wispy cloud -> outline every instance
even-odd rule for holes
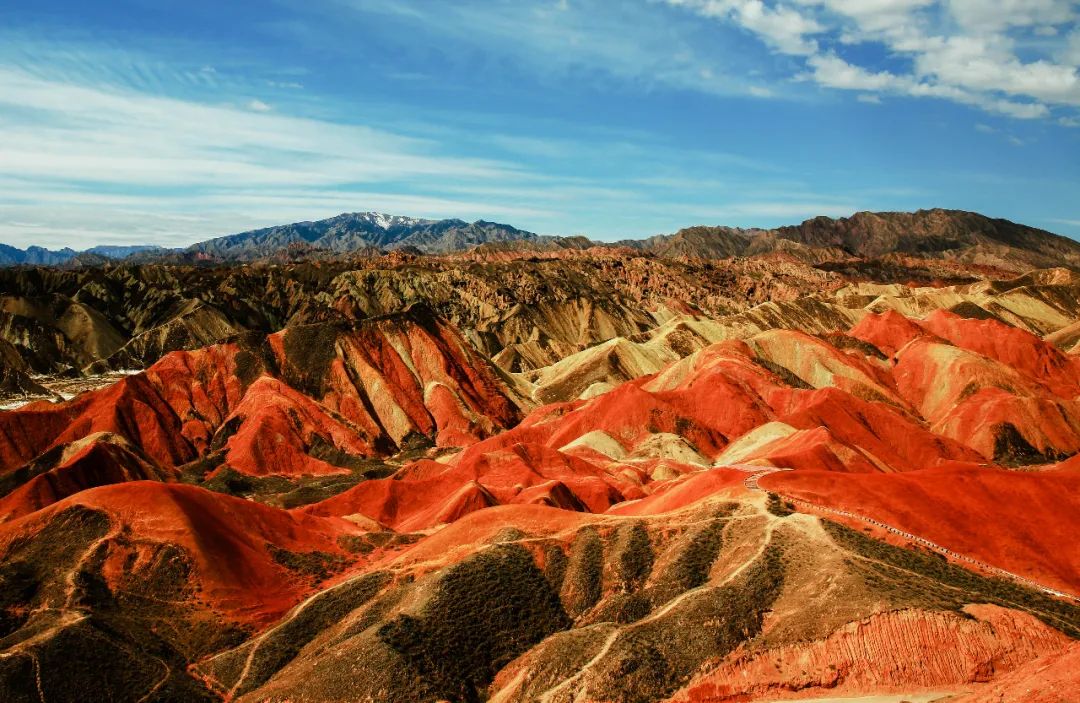
[[[715,95],[773,98],[780,93],[766,75],[751,75],[743,59],[717,52],[716,36],[703,33],[699,24],[657,12],[661,7],[651,0],[619,3],[596,0],[522,2],[518,0],[462,0],[458,2],[409,5],[395,0],[337,0],[337,5],[362,13],[364,17],[392,18],[405,23],[421,37],[438,36],[438,44],[451,41],[502,57],[512,57],[517,65],[555,80],[596,83],[613,82],[642,89],[690,90]],[[780,33],[782,25],[768,13],[759,21]],[[454,53],[450,52],[446,60],[454,60]]]
[[[111,88],[76,85],[36,77],[24,72],[0,67],[0,125],[6,138],[0,145],[0,172],[6,175],[61,177],[74,181],[152,185],[226,185],[240,183],[307,185],[379,181],[418,177],[497,178],[510,176],[516,169],[510,164],[440,155],[439,145],[364,126],[341,124],[271,113],[264,104],[246,105],[247,109],[153,96]]]
[[[513,162],[454,156],[440,143],[371,127],[282,114],[261,100],[204,102],[166,97],[99,81],[81,84],[47,75],[47,71],[0,66],[0,181],[0,240],[21,244],[59,244],[126,239],[173,245],[283,218],[303,219],[314,213],[332,214],[349,209],[384,207],[409,212],[457,214],[466,212],[536,216],[538,209],[507,207],[495,203],[376,191],[371,188],[408,182],[414,191],[444,183],[506,183],[534,177]]]
[[[567,222],[595,223],[597,212],[619,211],[596,236],[629,236],[652,232],[650,228],[716,213],[773,216],[780,212],[816,214],[806,202],[784,209],[783,198],[806,198],[798,187],[768,207],[733,206],[716,210],[718,194],[726,201],[756,197],[733,177],[722,194],[707,188],[708,174],[752,172],[769,181],[784,172],[771,163],[731,153],[649,142],[647,135],[604,130],[602,141],[586,136],[540,137],[524,132],[492,131],[508,126],[497,119],[483,128],[454,126],[432,113],[421,119],[394,119],[396,128],[297,115],[287,103],[280,106],[257,97],[241,97],[252,84],[238,84],[211,64],[149,74],[132,55],[56,49],[57,62],[0,61],[0,232],[0,240],[19,245],[76,246],[90,242],[143,242],[174,246],[249,228],[367,208],[434,217],[498,217],[545,232],[578,231]],[[621,175],[581,173],[582,158],[589,162],[618,161],[628,166]],[[179,88],[187,95],[192,71],[205,82],[193,97],[170,96]],[[680,174],[662,187],[641,177],[647,173],[662,179],[664,169]],[[711,203],[670,204],[680,196],[711,199]],[[70,56],[78,56],[94,69],[71,70]]]
[[[677,212],[647,196],[655,186],[630,180],[603,182],[577,176],[539,173],[511,160],[464,158],[449,153],[440,139],[410,136],[377,128],[287,115],[252,101],[207,103],[163,97],[109,84],[77,84],[9,67],[0,67],[0,126],[6,138],[0,145],[0,241],[55,246],[135,242],[175,246],[234,231],[365,208],[418,215],[500,218],[553,231],[566,231],[568,213],[616,207],[633,218],[659,219],[703,216],[710,210],[696,206]],[[491,140],[508,154],[524,154],[565,161],[571,169],[584,153],[640,161],[650,148],[639,143],[584,144],[570,140],[491,135]],[[769,171],[770,166],[731,154],[703,152],[686,155],[681,164]],[[746,214],[778,212],[772,207],[732,209]],[[700,187],[687,178],[679,192],[700,192]],[[802,206],[787,211],[809,212]]]
[[[412,27],[488,51],[515,57],[518,64],[565,79],[590,80],[602,75],[645,87],[654,86],[763,99],[807,97],[793,80],[830,90],[859,92],[858,99],[867,102],[878,93],[952,101],[1011,118],[1034,119],[1052,116],[1057,109],[1080,105],[1080,30],[1076,3],[1066,0],[660,0],[613,4],[587,0],[569,4],[465,0],[408,7],[391,0],[338,0],[343,6],[412,23]],[[755,38],[763,49],[784,60],[773,62],[741,45],[739,34]]]

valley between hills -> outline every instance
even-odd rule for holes
[[[14,253],[0,273],[0,642],[0,690],[5,701],[480,702],[726,703],[843,700],[1061,703],[1078,700],[1080,666],[1080,243],[1040,230],[955,210],[826,217],[771,231],[699,226],[647,240],[610,243],[543,237],[492,222],[429,221],[364,213],[235,235],[176,251]]]

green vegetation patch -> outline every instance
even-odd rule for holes
[[[616,571],[624,591],[630,592],[639,589],[646,581],[651,573],[654,561],[654,555],[649,534],[644,522],[638,521],[620,530],[616,559]]]
[[[14,541],[0,557],[0,629],[6,647],[24,641],[29,657],[13,657],[0,662],[0,687],[7,700],[109,700],[121,691],[133,701],[154,691],[154,700],[213,701],[204,684],[187,674],[188,662],[216,650],[237,645],[245,632],[195,608],[199,594],[191,579],[193,563],[188,552],[174,545],[135,542],[122,531],[103,543],[111,524],[107,513],[74,505],[55,516],[37,535]],[[142,563],[137,573],[126,569],[120,579],[108,586],[101,572],[111,545],[128,551],[134,559],[135,547],[142,549]],[[60,604],[68,600],[69,584],[75,586],[70,595],[72,604],[87,616],[81,620],[64,623],[58,619],[64,611],[39,607],[45,603]],[[39,667],[28,679],[20,662],[37,660]]]
[[[289,384],[313,398],[320,398],[324,395],[326,378],[331,364],[337,355],[337,340],[342,330],[340,326],[330,323],[302,325],[287,328],[283,338],[283,346],[287,363],[286,380]]]
[[[579,617],[598,602],[602,594],[603,561],[604,557],[602,541],[595,527],[587,526],[578,531],[571,546],[565,577],[562,587],[562,601],[571,617]]]
[[[247,497],[271,495],[291,491],[295,485],[287,478],[280,476],[265,476],[261,477],[253,476],[240,472],[227,465],[223,466],[219,464],[219,468],[213,477],[203,482],[195,481],[198,485],[209,490],[237,497]]]
[[[299,652],[320,633],[338,623],[352,611],[370,601],[391,581],[390,575],[385,572],[374,572],[338,585],[319,594],[286,617],[283,622],[264,636],[230,652],[222,663],[221,670],[235,670],[234,679],[226,682],[231,687],[246,661],[251,657],[246,676],[235,695],[239,696],[257,688],[296,657]]]
[[[276,373],[276,362],[267,337],[261,333],[249,333],[240,334],[236,339],[239,349],[234,358],[235,374],[245,388],[251,385],[262,373],[267,372],[272,374]]]
[[[812,390],[813,387],[793,372],[785,367],[772,361],[758,356],[753,357],[753,362],[766,369],[778,377],[787,385],[797,389],[808,390]]]
[[[780,496],[774,493],[770,492],[767,499],[766,508],[768,512],[778,517],[786,517],[796,512],[794,504],[788,501],[783,500]]]
[[[1041,452],[1029,443],[1012,423],[1001,423],[994,428],[995,435],[994,458],[995,463],[1006,466],[1022,466],[1052,463],[1065,459],[1068,455],[1051,449]]]
[[[834,347],[841,350],[852,350],[856,351],[864,356],[880,359],[886,359],[887,357],[878,347],[868,342],[841,332],[831,332],[819,336],[819,337]]]
[[[782,546],[774,544],[766,548],[762,555],[730,584],[689,596],[676,607],[661,617],[630,628],[617,639],[608,653],[598,664],[586,697],[590,700],[609,700],[624,703],[648,703],[664,699],[687,682],[705,660],[721,658],[760,633],[764,616],[780,593],[783,583]]]
[[[683,544],[676,546],[678,553],[662,574],[652,593],[653,602],[658,605],[666,602],[683,592],[702,585],[707,582],[712,565],[718,555],[723,543],[723,530],[726,524],[725,520],[717,518],[700,528],[688,538],[684,538]]]
[[[401,656],[439,696],[455,701],[478,702],[498,670],[548,635],[569,627],[571,623],[553,590],[527,550],[517,545],[497,545],[445,571],[438,583],[436,591],[419,616],[401,615],[379,628],[377,637]]]
[[[371,532],[358,535],[343,535],[338,537],[337,543],[340,548],[350,553],[366,555],[380,549],[392,550],[418,543],[425,535],[412,533],[399,533],[391,531],[382,532]]]
[[[281,548],[271,543],[266,543],[267,550],[275,562],[294,573],[308,577],[315,583],[321,582],[342,571],[346,564],[345,558],[339,555],[319,551],[301,552],[295,552]]]
[[[564,551],[559,545],[553,544],[546,546],[544,552],[544,575],[553,589],[557,591],[561,591],[567,571],[569,561]]]

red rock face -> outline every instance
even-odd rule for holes
[[[981,454],[985,459],[1006,462],[1070,455],[1080,449],[1080,415],[1072,396],[1061,397],[1048,387],[995,359],[949,344],[919,340],[906,347],[898,355],[893,375],[900,393],[928,423],[935,433],[961,441]]]
[[[535,503],[601,513],[627,497],[620,487],[635,496],[644,495],[633,484],[583,460],[540,445],[519,443],[509,448],[462,456],[457,463],[447,466],[429,461],[407,467],[393,478],[367,481],[339,495],[306,508],[307,513],[326,516],[359,514],[400,531],[420,530],[447,523],[471,511],[499,504]]]
[[[757,653],[740,652],[730,656],[724,664],[694,680],[669,699],[673,703],[698,703],[760,699],[797,692],[803,696],[824,695],[841,697],[849,692],[888,691],[902,681],[906,690],[927,690],[964,683],[980,683],[990,680],[996,671],[1014,669],[1041,656],[1062,654],[1071,640],[1034,618],[992,606],[969,606],[963,614],[900,611],[885,613],[846,625],[823,640],[803,645],[793,645]]]
[[[371,456],[377,453],[376,448],[345,421],[337,419],[316,402],[278,380],[267,376],[261,376],[249,387],[238,405],[223,424],[235,423],[237,430],[225,443],[226,465],[240,472],[254,476],[275,475],[318,475],[344,473],[343,469],[308,455],[307,450],[317,439],[341,451],[358,456]]]
[[[1052,393],[1063,398],[1074,398],[1080,391],[1080,367],[1076,358],[1067,355],[1030,333],[993,319],[979,320],[967,319],[946,311],[938,310],[930,314],[921,324],[923,328],[957,346],[998,361],[1048,389]]]
[[[891,310],[881,314],[871,313],[849,330],[850,335],[873,345],[885,354],[889,356],[895,355],[898,351],[917,338],[928,336],[927,328],[918,324],[895,311]]]
[[[546,406],[533,412],[517,427],[472,445],[444,464],[429,462],[402,470],[392,479],[368,482],[308,509],[322,515],[360,514],[388,525],[416,529],[433,527],[430,517],[441,512],[437,507],[467,482],[477,482],[499,505],[528,501],[537,494],[534,487],[557,480],[570,504],[600,513],[619,501],[639,499],[657,489],[646,461],[671,450],[652,441],[658,437],[675,438],[704,461],[718,460],[729,445],[769,422],[786,424],[793,433],[765,443],[741,460],[766,461],[785,468],[864,472],[904,471],[958,462],[978,463],[982,455],[952,439],[927,431],[918,415],[894,392],[891,378],[865,360],[848,355],[809,336],[800,334],[769,340],[774,358],[793,358],[809,346],[816,355],[802,373],[821,382],[822,389],[807,388],[798,376],[775,362],[763,365],[760,355],[743,343],[724,343],[710,347],[654,376],[631,381],[594,399]],[[636,452],[640,461],[620,461]],[[828,385],[836,379],[845,389]],[[695,470],[685,465],[675,473]]]
[[[55,405],[39,403],[26,409],[0,414],[0,466],[5,472],[17,468],[51,448],[76,441],[94,433],[107,432],[123,437],[140,450],[146,458],[161,466],[172,467],[194,459],[209,446],[213,428],[221,424],[242,395],[242,383],[236,375],[235,358],[238,351],[235,345],[223,345],[192,352],[176,352],[163,359],[144,373],[136,374],[100,391],[83,394],[73,401]]]
[[[144,480],[166,481],[173,478],[173,473],[162,470],[144,459],[125,441],[115,435],[100,434],[89,436],[70,445],[58,447],[38,460],[45,470],[0,499],[0,520],[5,521],[27,515],[67,497],[97,486]]]

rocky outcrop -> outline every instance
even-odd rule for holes
[[[1060,654],[1071,640],[1029,615],[988,605],[966,606],[963,614],[904,610],[880,613],[844,626],[823,640],[754,652],[738,652],[695,678],[669,700],[673,703],[698,703],[766,699],[788,695],[852,697],[865,692],[947,690],[973,683],[982,683],[1017,669],[1039,657]]]

